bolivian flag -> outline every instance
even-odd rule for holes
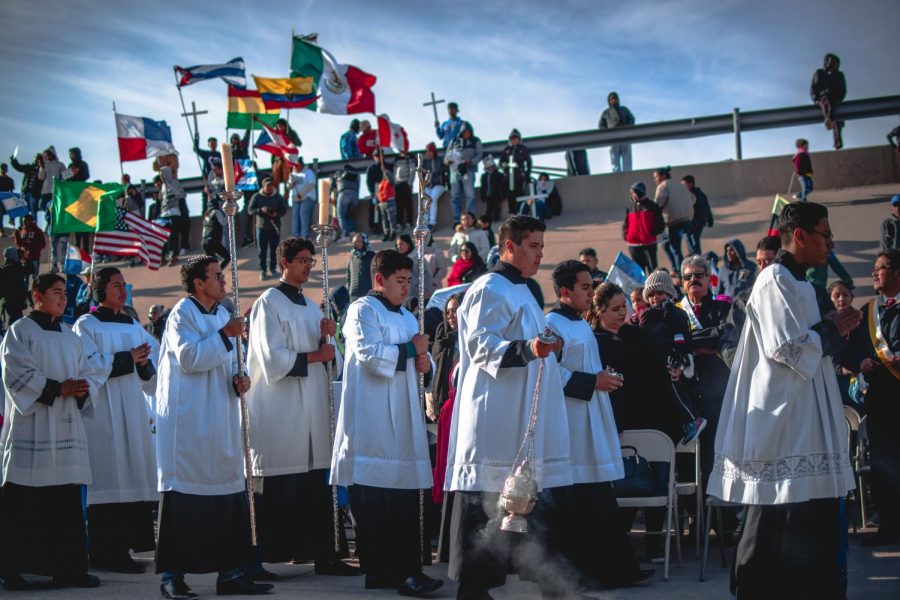
[[[51,233],[56,234],[78,232],[115,231],[116,208],[115,199],[124,193],[125,186],[117,183],[97,183],[58,181],[54,185],[54,194],[52,206],[52,220]]]
[[[254,76],[258,91],[267,109],[284,108],[302,108],[316,102],[317,98],[313,78],[309,77],[279,78],[267,78]]]
[[[239,89],[229,85],[228,92],[227,128],[244,129],[253,129],[253,116],[267,125],[273,126],[280,115],[280,108],[267,109],[258,90]]]

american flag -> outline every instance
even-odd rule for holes
[[[162,259],[162,250],[171,233],[169,229],[155,224],[132,212],[117,206],[116,213],[115,230],[98,232],[95,237],[94,246],[95,252],[103,254],[121,256],[137,256],[151,269],[155,270],[160,267]]]

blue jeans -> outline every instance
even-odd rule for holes
[[[358,192],[350,190],[345,190],[339,193],[337,201],[338,217],[342,236],[350,236],[356,232],[355,219],[354,221],[353,212],[358,201]]]
[[[612,172],[621,172],[632,171],[631,144],[615,144],[610,147],[610,153],[612,168]]]
[[[704,227],[700,226],[692,225],[687,233],[687,237],[689,249],[689,254],[701,254],[702,251],[700,241]]]
[[[805,175],[799,175],[800,191],[797,195],[797,197],[800,201],[807,202],[809,193],[813,191],[814,187],[812,177]]]
[[[675,271],[679,271],[684,257],[681,249],[682,239],[687,233],[692,224],[688,221],[668,226],[668,240],[664,245],[664,250],[669,258]]]
[[[276,252],[279,241],[279,235],[276,231],[269,229],[257,229],[257,239],[259,266],[260,271],[266,272],[266,255],[268,249],[270,270],[274,275],[277,271],[277,265]]]
[[[473,168],[470,167],[469,171],[464,175],[461,176],[458,172],[451,172],[450,180],[452,196],[452,206],[454,218],[454,223],[459,223],[462,211],[475,213],[475,198],[474,175]],[[462,208],[462,198],[463,192],[466,200],[465,209]]]
[[[394,198],[385,202],[379,202],[378,206],[381,217],[382,228],[386,236],[392,236],[397,233],[396,214],[396,202]]]
[[[294,203],[292,217],[293,235],[307,239],[316,201],[310,197]]]

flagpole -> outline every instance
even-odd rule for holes
[[[177,69],[173,66],[173,74],[175,78],[176,88],[178,92],[184,116],[191,140],[192,146],[194,141],[195,134],[192,130],[186,107],[178,77]],[[194,153],[197,160],[201,178],[203,177],[203,168],[202,161],[195,151]],[[200,135],[198,131],[196,135]]]
[[[117,114],[115,100],[112,103],[112,108],[114,115],[114,123],[116,127],[116,136],[118,140],[117,118]],[[120,168],[120,177],[124,178],[124,171],[123,164],[121,158],[121,148],[119,152],[120,158],[119,162]]]

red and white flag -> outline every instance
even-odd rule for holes
[[[94,251],[101,254],[120,256],[137,256],[151,269],[155,270],[160,267],[162,260],[162,250],[170,235],[171,230],[151,222],[134,213],[117,208],[115,230],[97,232],[95,236]]]
[[[296,165],[299,154],[299,150],[293,143],[288,135],[266,125],[265,123],[258,121],[263,128],[263,130],[257,140],[255,148],[272,154],[281,157],[292,166]]]
[[[379,146],[384,147],[389,147],[399,152],[408,152],[409,148],[409,142],[407,134],[405,130],[401,125],[391,122],[387,114],[377,116],[378,126]]]

